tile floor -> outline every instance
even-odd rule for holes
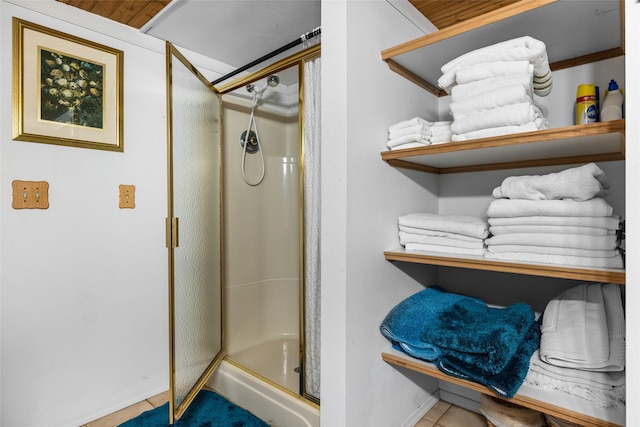
[[[440,400],[414,427],[487,427],[486,419],[480,415],[462,408]],[[81,427],[116,427],[146,411],[165,404],[168,400],[168,391],[158,395],[91,422]]]
[[[487,422],[485,417],[476,413],[440,400],[414,427],[487,427]]]

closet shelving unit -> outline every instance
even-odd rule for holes
[[[391,69],[436,96],[446,95],[437,86],[441,65],[466,52],[523,35],[529,35],[545,42],[552,71],[624,55],[624,2],[598,1],[524,0],[382,51],[381,56]],[[570,126],[518,134],[382,152],[381,156],[390,166],[440,174],[623,160],[625,156],[625,120]],[[625,284],[625,272],[621,269],[589,269],[550,265],[496,261],[476,256],[450,256],[438,253],[418,252],[397,249],[383,252],[388,261],[422,264],[586,281]],[[510,401],[581,425],[593,427],[609,427],[625,425],[624,414],[595,407],[584,400],[561,396],[556,392],[533,389],[524,384]],[[384,361],[486,394],[495,396],[491,390],[479,384],[446,375],[434,365],[391,349],[381,354]]]

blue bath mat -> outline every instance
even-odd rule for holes
[[[250,413],[213,392],[204,389],[196,397],[187,410],[178,421],[172,425],[176,427],[269,427],[266,423]],[[122,424],[118,427],[169,427],[169,402],[164,405],[143,413],[137,417]]]

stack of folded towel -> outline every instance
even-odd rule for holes
[[[400,122],[390,126],[388,130],[388,138],[387,147],[392,150],[425,146],[432,144],[451,141],[451,121],[440,121],[432,122],[420,117],[414,117],[414,118]]]
[[[550,93],[552,86],[552,77],[545,46],[543,42],[528,36],[524,36],[472,51],[458,57],[441,67],[443,74],[438,81],[438,85],[451,95],[450,111],[453,118],[452,127],[452,141],[458,141],[531,131],[547,128],[547,122],[541,109],[534,104],[532,95],[545,96]]]
[[[485,252],[483,240],[489,235],[487,222],[483,219],[471,216],[446,214],[413,213],[398,217],[399,235],[400,242],[407,250],[416,251],[442,252],[450,254],[473,255],[483,256]]]
[[[614,284],[588,283],[576,286],[562,293],[550,301],[544,311],[542,321],[540,349],[531,358],[530,370],[526,380],[529,385],[544,389],[556,389],[587,400],[601,407],[624,409],[625,399],[625,322],[620,287]]]
[[[547,175],[533,176],[507,177],[493,192],[495,199],[490,205],[487,212],[491,236],[484,241],[488,247],[484,257],[517,262],[533,262],[592,268],[623,268],[619,234],[620,218],[613,214],[613,209],[602,197],[607,195],[609,186],[604,173],[594,162],[586,165]]]
[[[441,371],[449,375],[484,384],[502,396],[512,397],[523,382],[528,370],[531,356],[538,347],[540,340],[540,327],[530,306],[521,302],[504,308],[490,308],[481,300],[452,293],[448,293],[437,287],[432,287],[416,293],[398,304],[387,314],[380,327],[380,331],[397,349],[417,358],[435,363]]]

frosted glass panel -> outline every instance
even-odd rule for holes
[[[173,356],[175,408],[181,405],[193,387],[222,349],[221,285],[220,180],[220,96],[214,92],[192,71],[192,67],[184,65],[177,56],[172,58],[171,104],[172,108],[172,145],[171,156],[173,175],[172,185],[173,217],[178,218],[178,247],[173,249],[174,352]]]

